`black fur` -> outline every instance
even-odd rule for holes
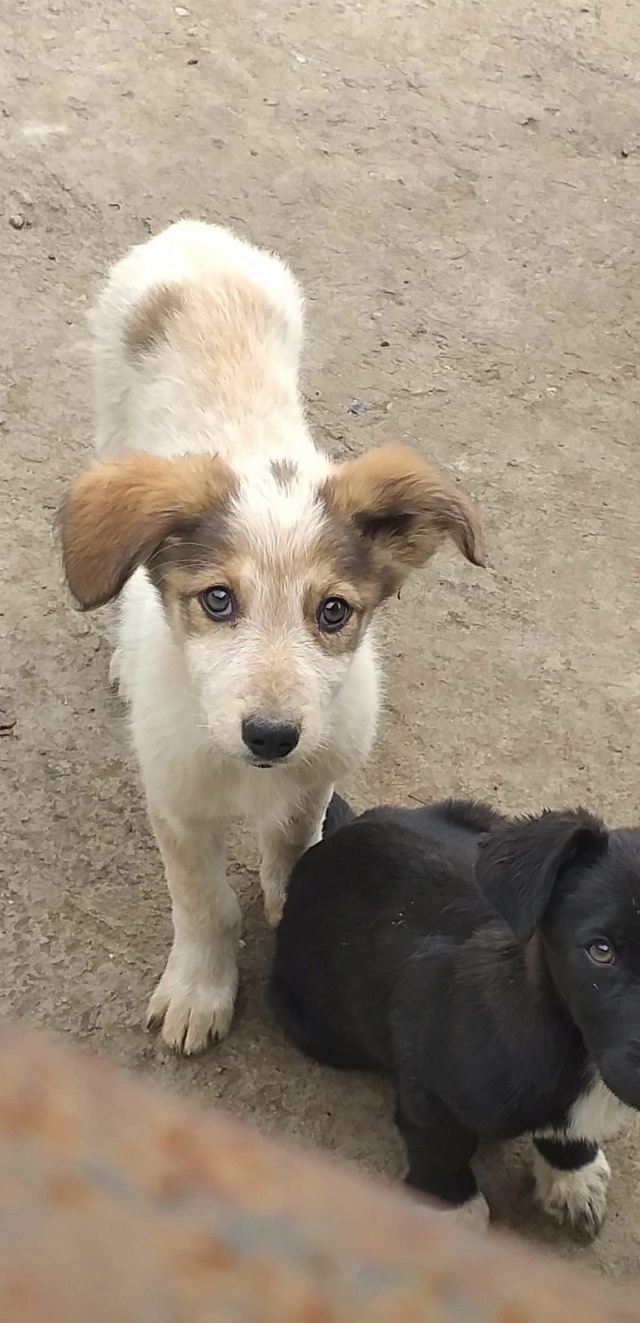
[[[327,809],[323,826],[323,836],[327,837],[339,828],[355,818],[355,814],[347,802],[335,792]]]
[[[561,1171],[575,1171],[593,1161],[597,1154],[598,1148],[597,1144],[584,1140],[579,1140],[559,1142],[555,1139],[536,1137],[534,1142],[538,1151],[550,1165]]]
[[[397,1088],[397,1122],[408,1147],[410,1185],[453,1204],[465,1203],[477,1190],[470,1163],[480,1137],[500,1139],[538,1131],[539,1150],[556,1168],[568,1170],[591,1161],[598,1148],[590,1137],[561,1139],[573,1104],[590,1088],[598,1071],[612,1092],[633,1108],[640,1106],[640,831],[608,831],[587,812],[548,813],[514,823],[481,804],[452,801],[416,809],[378,808],[355,819],[344,801],[334,800],[329,808],[324,840],[301,858],[293,872],[277,943],[269,994],[277,1018],[294,1043],[316,1060],[340,1068],[381,1068],[394,1072]],[[616,951],[612,965],[595,964],[588,947],[605,937]]]

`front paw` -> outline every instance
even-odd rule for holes
[[[185,963],[175,959],[172,953],[164,973],[149,1002],[147,1017],[147,1027],[161,1027],[162,1038],[167,1045],[179,1054],[190,1055],[196,1054],[225,1037],[231,1025],[238,980],[235,968],[223,979],[216,980],[195,972]]]
[[[599,1233],[606,1215],[607,1193],[611,1172],[605,1154],[600,1149],[592,1161],[577,1169],[565,1171],[553,1167],[536,1151],[534,1158],[535,1198],[539,1206],[557,1225],[570,1227],[582,1235],[592,1239]]]

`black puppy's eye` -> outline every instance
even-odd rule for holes
[[[323,632],[330,633],[338,632],[348,621],[352,613],[352,609],[346,601],[339,597],[328,597],[320,604],[317,614],[317,621],[320,628]]]
[[[233,619],[237,612],[236,602],[230,589],[222,585],[216,585],[198,594],[198,599],[205,613],[213,620],[220,621]]]
[[[610,943],[604,939],[599,939],[589,944],[586,949],[589,957],[594,963],[601,965],[608,965],[613,963],[615,959],[615,953]]]

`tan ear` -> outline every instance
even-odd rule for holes
[[[485,563],[485,553],[479,520],[468,498],[449,480],[414,451],[401,445],[390,445],[375,449],[338,467],[327,483],[326,498],[333,509],[350,519],[391,571],[397,587],[411,569],[421,567],[430,559],[446,536],[450,536],[469,561],[482,567]]]
[[[65,571],[71,592],[83,609],[92,609],[114,599],[136,568],[146,562],[170,535],[188,532],[201,517],[221,503],[234,488],[233,475],[223,460],[215,456],[192,455],[171,459],[140,453],[96,466],[83,475],[73,486],[62,507],[59,517]]]

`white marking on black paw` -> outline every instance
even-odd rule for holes
[[[541,1209],[559,1225],[568,1226],[592,1238],[600,1231],[606,1214],[607,1192],[611,1171],[604,1153],[599,1150],[595,1158],[583,1167],[572,1171],[564,1171],[553,1167],[535,1150],[534,1160],[535,1198]]]

